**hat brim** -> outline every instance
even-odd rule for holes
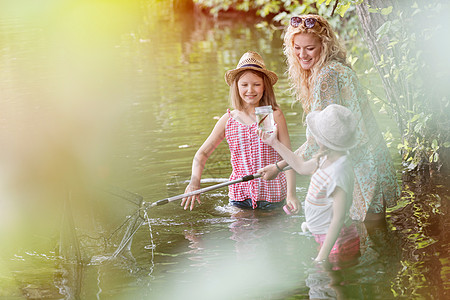
[[[306,120],[307,125],[310,132],[314,137],[317,142],[325,146],[330,149],[337,151],[346,151],[351,149],[355,147],[358,142],[356,138],[356,134],[353,135],[351,139],[347,141],[346,145],[336,145],[330,142],[321,132],[318,127],[317,121],[320,111],[312,111],[307,115]]]
[[[278,80],[278,76],[273,72],[269,70],[256,67],[248,66],[249,67],[244,67],[227,71],[225,74],[225,80],[228,85],[231,86],[237,75],[241,72],[248,70],[252,70],[263,73],[268,77],[272,85],[275,85]]]

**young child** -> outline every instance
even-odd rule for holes
[[[344,224],[349,220],[348,213],[351,205],[354,181],[352,165],[347,157],[347,151],[355,146],[357,142],[355,133],[356,131],[357,121],[350,110],[343,106],[335,104],[331,104],[322,111],[314,111],[308,114],[306,121],[310,132],[321,149],[317,156],[307,161],[282,144],[277,138],[275,129],[273,135],[257,131],[262,140],[273,147],[294,170],[303,175],[312,175],[305,202],[305,215],[306,221],[302,226],[303,230],[309,229],[320,245],[320,249],[315,261],[319,262],[327,259],[332,253],[340,251],[340,245],[348,246],[348,235],[344,232],[348,229]],[[268,177],[265,168],[258,170],[264,177]],[[357,244],[359,252],[359,239]],[[267,169],[272,168],[268,165]]]
[[[237,68],[226,72],[225,77],[226,82],[230,87],[230,103],[234,110],[228,110],[219,120],[209,136],[196,153],[193,160],[191,180],[186,189],[186,193],[199,189],[201,177],[206,161],[223,139],[227,140],[231,154],[232,173],[229,180],[234,180],[250,174],[255,174],[257,170],[267,165],[274,163],[281,158],[274,149],[261,141],[256,132],[257,126],[255,112],[255,107],[271,105],[274,111],[274,120],[278,127],[277,139],[288,149],[290,149],[290,141],[285,118],[277,103],[273,90],[273,85],[277,82],[278,78],[276,74],[266,68],[263,59],[258,53],[250,51],[244,54],[237,65]],[[229,186],[229,192],[230,204],[243,208],[251,208],[272,209],[283,205],[286,200],[295,209],[300,207],[295,194],[295,173],[291,170],[280,174],[272,181],[267,181],[260,178],[253,180],[239,183]],[[181,205],[192,210],[196,202],[200,203],[200,195],[194,195],[183,199]]]

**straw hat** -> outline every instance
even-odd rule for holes
[[[253,70],[261,72],[265,74],[269,79],[272,85],[276,83],[278,79],[277,75],[273,71],[267,70],[265,66],[264,61],[261,56],[257,53],[252,51],[248,51],[242,56],[237,65],[236,69],[228,70],[225,74],[225,80],[228,85],[231,86],[238,73],[247,70]]]
[[[322,144],[330,149],[338,151],[345,151],[350,149],[357,145],[356,132],[357,120],[349,109],[343,106],[335,104],[331,104],[321,111],[314,111],[308,114],[306,120],[308,128],[318,143]]]

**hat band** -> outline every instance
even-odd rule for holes
[[[260,66],[255,64],[246,64],[241,66],[238,68],[249,67],[256,67],[262,69],[264,69]]]

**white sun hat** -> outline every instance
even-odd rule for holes
[[[322,144],[330,149],[338,151],[345,151],[355,147],[357,143],[356,132],[357,121],[352,112],[347,108],[343,106],[335,104],[331,104],[321,111],[313,111],[307,115],[306,122],[311,133],[318,143]]]

